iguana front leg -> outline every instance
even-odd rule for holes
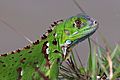
[[[62,61],[61,59],[63,59],[60,57],[64,57],[60,54],[59,53],[61,52],[55,51],[53,52],[55,53],[52,53],[50,61],[50,68],[47,73],[46,76],[48,76],[50,80],[57,80],[58,78],[59,72],[59,68]]]

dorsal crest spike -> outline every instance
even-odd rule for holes
[[[14,54],[16,52],[12,51],[11,54]]]
[[[30,45],[26,46],[25,45],[24,49],[29,49],[30,47]]]
[[[18,49],[15,51],[19,53],[19,52],[22,50]]]
[[[51,27],[48,31],[48,33],[52,32],[52,31]]]
[[[47,37],[49,33],[47,32],[45,34]]]
[[[57,21],[53,23],[55,24],[53,25],[57,25]]]
[[[51,25],[51,29],[48,31],[51,32],[51,30],[54,30],[54,27],[62,22],[63,22],[62,18],[61,20],[54,21]]]
[[[52,24],[50,25],[53,27],[56,25]]]
[[[6,57],[8,55],[6,54],[0,54],[0,56],[2,56]]]
[[[57,21],[58,24],[64,21],[62,19]]]
[[[46,39],[47,37],[44,33],[41,38],[42,39]]]
[[[32,43],[35,45],[39,44],[39,42],[41,41],[37,40],[36,41]]]
[[[58,20],[52,23],[54,24],[51,25],[55,25],[54,26],[59,24],[59,23],[63,22],[62,18],[61,20]]]

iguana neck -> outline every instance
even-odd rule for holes
[[[49,66],[53,63],[51,62],[54,62],[54,60],[59,59],[61,61],[63,61],[64,58],[63,51],[60,45],[62,44],[60,43],[62,40],[62,35],[63,37],[62,33],[63,29],[59,27],[63,25],[63,23],[58,24],[54,22],[55,25],[53,26],[52,24],[52,28],[50,30],[49,29],[47,33],[43,34],[42,38],[41,36],[42,39],[40,43],[42,44],[42,45],[41,49],[43,50],[41,50],[44,55],[44,56],[46,60],[46,65]]]

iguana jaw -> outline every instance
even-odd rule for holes
[[[84,36],[73,41],[68,47],[68,48],[73,47],[80,42],[84,41],[85,39],[89,37],[94,33],[96,32],[94,31],[96,31],[98,27],[95,28],[89,33]]]

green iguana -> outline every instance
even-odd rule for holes
[[[98,25],[97,21],[85,14],[79,14],[75,16],[73,16],[65,20],[61,20],[54,22],[55,23],[51,25],[52,27],[38,40],[27,46],[22,49],[19,49],[10,53],[2,54],[0,56],[0,80],[57,80],[57,79],[59,72],[59,68],[61,64],[65,59],[69,52],[69,49],[90,36],[95,32],[98,27]]]

